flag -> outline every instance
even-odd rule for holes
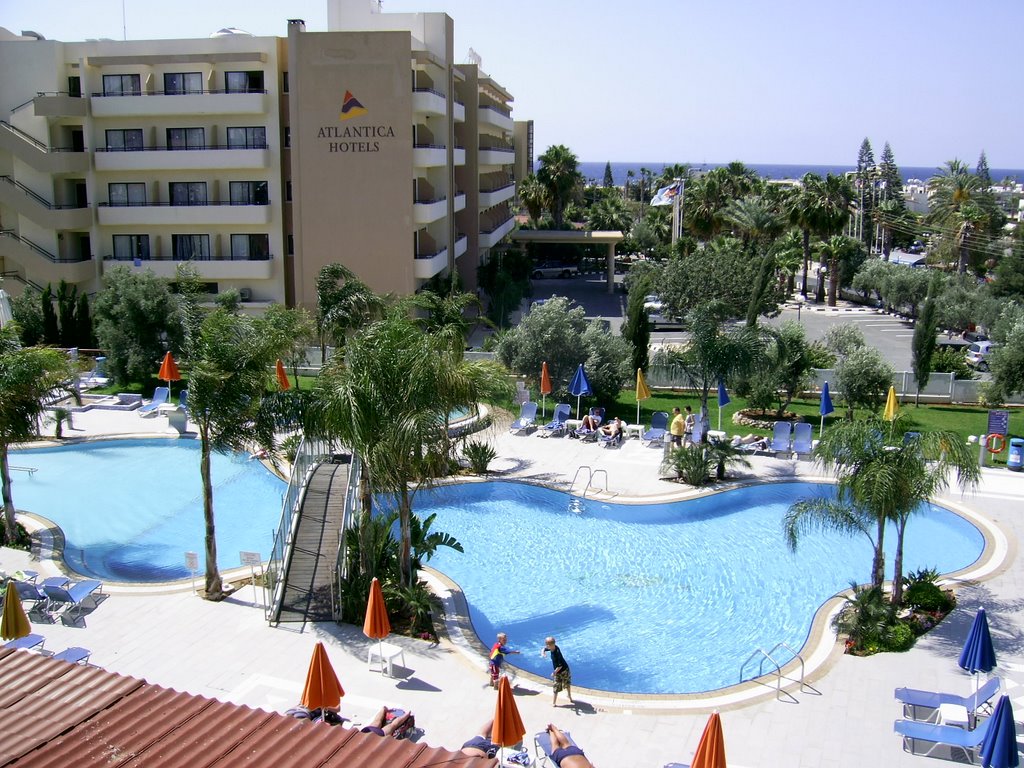
[[[658,189],[650,203],[651,206],[663,206],[672,205],[675,198],[679,195],[681,188],[680,182],[676,181],[671,185]]]

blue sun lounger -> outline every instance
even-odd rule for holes
[[[63,610],[70,613],[77,611],[80,615],[84,602],[98,591],[102,594],[102,582],[95,580],[86,580],[72,585],[67,588],[45,584],[43,588],[46,595],[51,613],[59,611],[63,606]]]
[[[992,718],[983,721],[973,730],[967,730],[956,726],[931,724],[908,720],[897,720],[894,724],[894,730],[903,737],[904,749],[912,754],[920,754],[927,756],[941,746],[963,750],[973,763],[988,733]],[[919,753],[916,748],[919,741],[931,744],[926,751]]]
[[[813,427],[810,423],[804,422],[797,422],[794,427],[792,451],[799,455],[805,455],[811,453],[813,446]]]
[[[666,412],[655,412],[651,418],[651,428],[643,432],[641,436],[641,443],[648,446],[655,442],[660,444],[663,440],[669,423],[669,414]]]
[[[543,426],[541,434],[544,436],[564,435],[566,431],[566,422],[571,413],[571,405],[566,403],[560,403],[556,405],[551,421]]]
[[[8,649],[21,649],[26,650],[38,648],[41,649],[45,641],[41,635],[35,634],[30,634],[23,637],[11,640],[3,644],[2,647]]]
[[[91,651],[80,647],[69,647],[63,651],[52,656],[53,660],[64,661],[73,664],[87,664],[88,660],[91,656]]]
[[[544,766],[555,765],[551,759],[552,747],[550,734],[546,731],[535,734],[534,739],[534,747],[539,766]],[[568,740],[572,746],[578,746],[572,738],[568,731],[561,731]]]
[[[777,453],[791,453],[791,441],[792,425],[788,422],[776,422],[774,426],[773,437],[768,449],[769,451]]]
[[[903,687],[895,690],[895,698],[904,705],[904,717],[916,721],[923,720],[917,716],[917,708],[928,710],[929,714],[923,721],[932,722],[937,717],[939,707],[945,704],[954,704],[964,707],[970,714],[982,709],[991,708],[991,702],[999,692],[1001,685],[1001,678],[993,677],[975,693],[965,697],[949,693],[934,692]]]
[[[531,401],[522,404],[519,417],[510,426],[510,432],[517,432],[525,430],[535,426],[536,415],[538,406],[537,403]]]
[[[153,398],[150,403],[142,406],[137,412],[140,416],[145,416],[157,412],[160,406],[168,402],[169,394],[169,387],[155,387]]]

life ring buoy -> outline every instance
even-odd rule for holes
[[[986,447],[989,453],[994,454],[998,454],[1003,452],[1005,448],[1005,438],[1003,435],[996,433],[992,433],[987,436],[986,441]]]

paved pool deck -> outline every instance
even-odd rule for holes
[[[964,497],[956,490],[938,499],[989,522],[998,558],[983,579],[958,584],[959,607],[908,653],[859,658],[843,655],[826,632],[805,690],[791,684],[780,701],[771,688],[700,701],[687,698],[650,701],[576,691],[577,706],[551,707],[550,689],[521,674],[517,681],[517,701],[529,735],[552,721],[571,732],[597,766],[661,766],[668,761],[689,762],[712,707],[721,711],[730,766],[928,766],[932,759],[906,754],[891,725],[901,714],[892,689],[903,686],[968,693],[973,683],[954,663],[977,607],[987,608],[1002,675],[1019,713],[1024,711],[1024,572],[1016,554],[1024,528],[1024,475],[986,468],[979,490]],[[188,584],[166,588],[109,586],[107,598],[77,622],[33,623],[51,652],[75,645],[91,649],[95,665],[175,689],[279,712],[297,703],[314,643],[323,639],[346,692],[341,711],[357,722],[365,722],[382,703],[413,710],[428,743],[456,748],[492,715],[494,703],[476,641],[456,630],[438,645],[403,637],[390,641],[405,648],[406,663],[391,679],[366,666],[369,642],[356,627],[326,623],[269,627],[251,586],[219,604],[208,603],[193,594]],[[486,433],[500,454],[491,466],[496,476],[566,487],[581,466],[607,471],[607,494],[599,472],[599,496],[621,501],[681,498],[694,492],[659,477],[660,450],[632,440],[617,449],[534,435],[509,435],[501,422]],[[143,419],[133,413],[93,411],[76,415],[70,436],[169,435],[166,416]],[[757,456],[743,478],[779,480],[816,475],[810,462]],[[0,548],[0,570],[32,567],[46,575],[58,572],[55,562],[32,562],[27,554]]]

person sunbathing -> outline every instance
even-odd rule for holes
[[[594,768],[593,764],[586,757],[583,751],[569,740],[562,731],[552,724],[548,724],[546,730],[550,736],[552,749],[550,758],[558,768]]]
[[[623,424],[620,417],[616,416],[612,421],[600,428],[601,432],[605,435],[613,438],[621,435],[623,428]]]
[[[373,733],[382,737],[391,736],[401,738],[405,731],[415,726],[414,715],[410,712],[404,712],[396,714],[402,710],[390,710],[386,707],[382,707],[367,726],[360,729],[362,733]],[[392,719],[388,719],[389,713],[393,715]]]
[[[493,727],[493,719],[483,725],[477,734],[463,744],[461,752],[468,756],[494,758],[497,754],[499,749],[499,745],[493,743],[490,738]]]

